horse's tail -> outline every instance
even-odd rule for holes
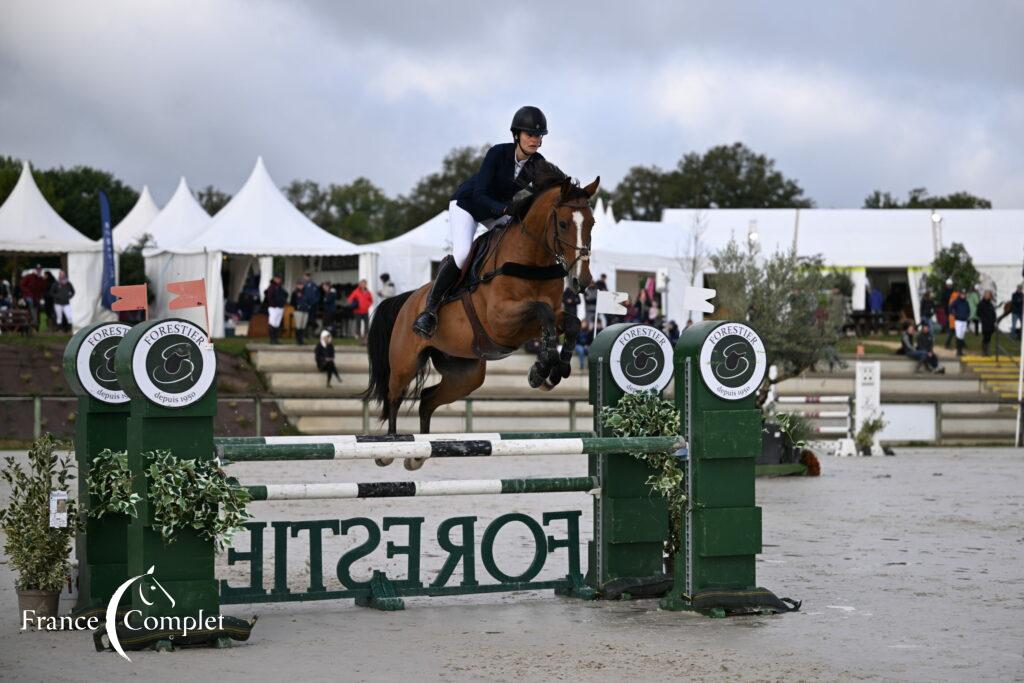
[[[364,400],[374,400],[382,406],[382,420],[387,417],[390,370],[389,352],[392,332],[401,309],[404,304],[415,291],[411,290],[399,295],[385,299],[377,307],[372,317],[368,332],[367,347],[369,363],[369,377],[368,386],[361,396]]]

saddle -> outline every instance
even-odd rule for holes
[[[504,359],[517,349],[497,344],[487,333],[480,321],[471,295],[480,286],[501,275],[531,280],[563,279],[567,273],[563,267],[557,264],[546,266],[531,266],[509,261],[489,271],[485,269],[486,262],[494,255],[513,224],[493,227],[475,239],[459,279],[442,302],[441,307],[460,299],[473,330],[472,350],[475,356],[487,361]]]

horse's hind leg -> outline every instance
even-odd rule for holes
[[[401,354],[393,353],[390,358],[391,366],[385,412],[388,423],[388,435],[393,437],[397,432],[397,421],[399,410],[408,386],[415,378],[419,362],[419,355],[414,353],[408,354]],[[380,466],[386,466],[391,464],[395,458],[376,458],[375,463]]]
[[[419,413],[421,434],[429,434],[431,418],[437,408],[465,397],[481,386],[484,380],[486,369],[485,361],[474,359],[443,357],[438,354],[434,356],[434,366],[441,375],[441,382],[423,390],[420,395]],[[409,458],[405,460],[405,469],[412,470],[420,468],[425,458]]]

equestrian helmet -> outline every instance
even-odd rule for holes
[[[538,108],[533,106],[523,106],[517,110],[513,118],[510,129],[513,134],[521,131],[533,135],[548,135],[546,118],[542,111]]]

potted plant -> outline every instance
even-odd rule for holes
[[[71,569],[70,552],[79,524],[76,502],[69,498],[56,496],[56,511],[61,518],[66,512],[66,524],[61,520],[51,527],[51,492],[69,494],[69,483],[75,478],[71,471],[75,464],[70,452],[63,455],[54,452],[62,446],[51,434],[45,434],[34,442],[29,450],[27,467],[9,455],[0,471],[0,477],[10,486],[10,499],[6,507],[0,510],[0,528],[6,535],[4,550],[17,574],[16,587],[20,611],[34,610],[36,617],[57,615],[60,592],[67,580]]]

